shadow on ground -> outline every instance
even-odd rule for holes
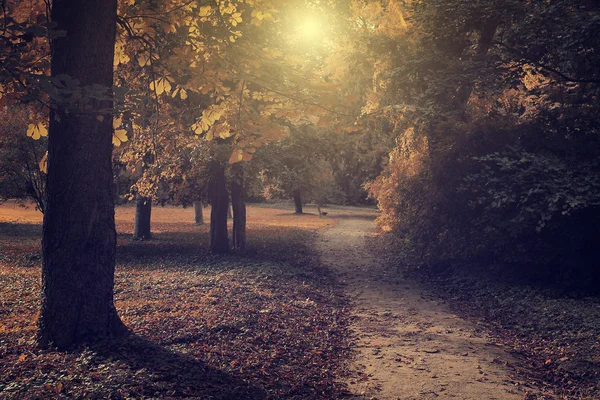
[[[106,379],[106,386],[95,394],[107,398],[142,397],[168,398],[237,399],[263,399],[267,397],[266,392],[238,377],[210,367],[190,355],[179,353],[160,346],[140,336],[132,334],[126,338],[96,347],[92,347],[89,362],[91,369],[101,369],[102,364],[112,366],[113,372],[112,378]]]

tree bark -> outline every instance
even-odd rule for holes
[[[66,32],[66,36],[52,40],[51,75],[56,77],[64,74],[78,80],[81,86],[100,85],[107,88],[107,100],[89,100],[88,108],[55,104],[50,114],[47,187],[48,196],[43,225],[42,303],[38,329],[38,344],[42,347],[55,346],[64,350],[78,344],[121,335],[127,331],[117,314],[113,298],[116,238],[112,189],[112,124],[110,92],[113,82],[113,66],[117,0],[53,0],[52,19],[57,25],[57,30]]]
[[[152,238],[151,231],[151,218],[152,202],[151,198],[141,196],[137,195],[136,202],[136,208],[134,228],[133,238],[136,240],[148,240]]]
[[[240,163],[233,165],[232,170],[231,194],[233,213],[233,227],[232,240],[233,248],[237,250],[244,250],[246,245],[246,209],[244,191],[244,172],[243,167]]]
[[[195,224],[198,225],[202,225],[204,224],[203,211],[203,205],[201,201],[195,201],[193,202],[195,214]]]
[[[301,194],[300,190],[295,190],[293,193],[293,197],[295,208],[295,213],[300,214],[304,213],[303,212],[301,196]]]
[[[211,206],[211,214],[210,235],[211,239],[210,248],[213,253],[223,254],[229,252],[229,242],[227,228],[227,214],[229,206],[229,198],[226,185],[225,168],[223,164],[217,160],[213,160],[210,165],[211,179],[210,187],[212,208]]]

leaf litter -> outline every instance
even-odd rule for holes
[[[182,398],[227,399],[279,398],[302,399],[339,398],[347,392],[340,378],[346,374],[351,351],[351,335],[349,331],[349,307],[328,271],[320,267],[313,246],[317,228],[324,224],[315,217],[303,228],[262,224],[248,225],[249,252],[216,257],[207,252],[208,228],[181,221],[168,218],[154,224],[155,241],[131,241],[127,218],[117,219],[119,230],[115,294],[115,301],[121,317],[133,333],[126,338],[82,347],[66,353],[35,348],[36,321],[40,303],[40,224],[1,223],[0,237],[0,398]]]

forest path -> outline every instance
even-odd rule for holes
[[[400,276],[391,275],[382,264],[366,247],[367,238],[376,233],[373,221],[365,218],[342,218],[338,225],[323,232],[318,247],[323,262],[337,274],[347,293],[354,302],[354,320],[352,328],[357,335],[357,356],[352,364],[353,376],[347,381],[355,398],[394,399],[410,400],[423,399],[492,399],[523,400],[524,394],[510,376],[511,356],[493,342],[475,325],[455,315],[439,300],[426,298],[413,283]]]

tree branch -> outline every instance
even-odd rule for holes
[[[507,50],[512,53],[516,54],[524,60],[532,63],[538,67],[559,77],[568,82],[579,83],[587,83],[600,84],[600,79],[580,78],[576,78],[569,76],[554,68],[550,67],[535,60],[520,50],[512,47],[502,42],[496,41],[492,41],[492,43],[501,47]]]

